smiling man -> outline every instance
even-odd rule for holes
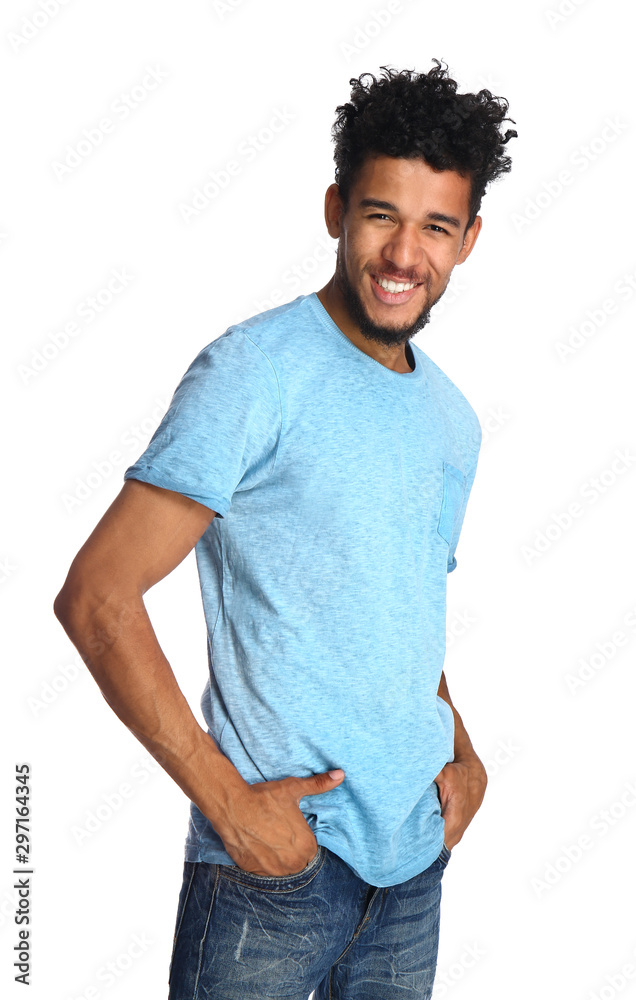
[[[395,368],[396,359],[408,360],[402,348],[429,320],[430,311],[446,289],[453,267],[467,259],[481,229],[481,218],[477,216],[468,229],[472,178],[449,170],[438,171],[421,159],[401,159],[375,153],[359,169],[347,212],[338,183],[330,186],[326,196],[326,220],[330,236],[339,239],[336,271],[330,282],[318,293],[318,297],[340,329],[360,348],[395,370],[412,370],[414,366]],[[381,347],[371,349],[370,341]]]
[[[486,793],[486,774],[448,692],[444,672],[447,574],[457,566],[455,553],[478,463],[480,424],[465,396],[411,339],[425,326],[456,265],[466,261],[480,232],[479,206],[487,184],[511,168],[503,146],[516,131],[500,132],[508,102],[487,92],[458,95],[456,84],[438,61],[427,74],[383,69],[384,77],[352,80],[351,102],[339,107],[334,127],[336,179],[325,194],[327,232],[338,241],[335,274],[323,288],[234,325],[198,352],[146,450],[126,472],[122,491],[74,560],[54,609],[114,711],[178,784],[191,803],[170,970],[170,1000],[279,997],[360,1000],[431,996],[436,968],[442,875]],[[208,676],[201,703],[206,731],[197,722],[155,637],[143,600],[145,594],[195,547],[208,635]]]

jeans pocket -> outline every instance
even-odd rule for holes
[[[307,865],[299,872],[282,876],[270,876],[258,875],[244,870],[235,864],[231,865],[218,865],[220,872],[226,877],[245,886],[267,890],[280,891],[287,891],[302,887],[315,876],[322,866],[326,850],[322,845],[318,845],[317,852]]]
[[[450,545],[452,541],[457,520],[463,505],[466,483],[466,478],[460,470],[449,462],[443,462],[443,489],[442,502],[437,529],[439,535]]]

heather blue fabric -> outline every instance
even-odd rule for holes
[[[345,780],[331,792],[303,797],[299,805],[318,842],[341,858],[361,880],[375,886],[395,885],[427,869],[443,850],[444,826],[435,776],[453,758],[454,720],[450,707],[437,694],[445,653],[447,573],[456,568],[455,553],[477,464],[482,432],[476,414],[462,393],[417,345],[410,341],[415,368],[406,374],[392,371],[356,347],[333,322],[314,292],[232,326],[198,354],[179,383],[169,408],[143,455],[124,475],[182,493],[218,512],[195,548],[207,628],[209,678],[200,703],[208,731],[248,784],[344,768]],[[184,857],[191,862],[233,864],[208,819],[192,803]]]

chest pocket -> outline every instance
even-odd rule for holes
[[[450,545],[455,535],[455,531],[462,511],[466,486],[466,478],[460,470],[449,462],[443,462],[443,492],[442,503],[437,530],[440,536]]]

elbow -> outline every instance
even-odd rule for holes
[[[100,615],[105,605],[109,604],[116,595],[112,580],[104,579],[102,574],[78,555],[72,563],[62,587],[53,602],[54,615],[68,634],[89,624],[96,614]]]
[[[90,621],[91,617],[90,608],[90,594],[87,588],[81,586],[76,582],[68,578],[53,602],[53,613],[71,641],[78,648],[81,643],[85,633],[90,630]]]
[[[53,611],[55,616],[65,630],[68,632],[77,607],[77,596],[73,595],[67,584],[65,584],[55,598],[53,605]]]
[[[53,603],[53,612],[71,641],[83,657],[94,661],[116,642],[145,609],[138,589],[133,588],[123,592],[109,581],[77,572],[70,574]]]
[[[96,574],[86,567],[80,558],[76,557],[71,566],[62,587],[53,602],[53,613],[69,636],[91,617],[93,611],[100,601],[95,593],[96,585],[100,583],[96,578]]]

